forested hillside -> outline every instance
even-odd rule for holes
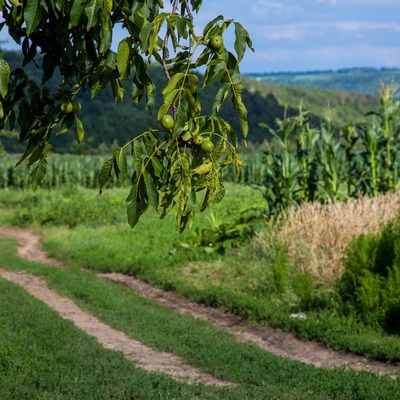
[[[311,88],[332,89],[355,93],[360,93],[372,95],[377,95],[376,90],[380,87],[381,82],[388,84],[393,81],[400,82],[400,69],[384,68],[379,69],[373,68],[348,68],[335,71],[330,70],[326,71],[294,72],[282,72],[259,74],[248,74],[248,76],[264,82],[276,83],[276,84],[292,86],[302,86]]]
[[[373,108],[379,100],[373,96],[352,94],[342,91],[314,89],[276,85],[252,79],[246,79],[243,97],[248,110],[249,120],[249,142],[259,143],[269,138],[268,130],[259,126],[260,122],[271,123],[277,118],[296,113],[300,103],[303,102],[303,109],[307,109],[313,112],[312,120],[317,123],[328,106],[336,109],[336,118],[334,122],[337,127],[349,122],[359,122],[365,113]],[[118,144],[122,144],[151,127],[156,127],[156,115],[149,115],[142,104],[137,105],[130,101],[130,88],[127,82],[123,103],[114,103],[111,91],[100,91],[92,100],[90,91],[79,94],[77,98],[82,104],[80,116],[86,131],[84,140],[80,145],[66,135],[62,135],[52,138],[53,151],[67,153],[103,153],[109,151],[117,137]],[[18,138],[16,133],[1,132],[1,140],[7,151],[19,151],[15,143]],[[229,121],[239,131],[237,117],[228,103],[220,111],[221,115]],[[21,66],[22,56],[16,52],[3,52],[2,54],[13,68]],[[217,86],[203,90],[199,94],[204,100],[204,104],[211,106]],[[165,78],[161,69],[152,67],[151,73],[157,86],[161,87],[165,85]],[[156,108],[160,105],[162,99],[158,98]],[[75,137],[75,131],[69,134]]]

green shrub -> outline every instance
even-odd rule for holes
[[[345,271],[338,286],[345,308],[355,309],[364,321],[372,324],[376,323],[388,331],[399,331],[400,323],[398,316],[400,309],[400,220],[389,222],[381,228],[380,233],[359,236],[352,241],[347,248],[344,260]]]

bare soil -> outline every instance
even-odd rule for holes
[[[356,370],[363,370],[397,377],[400,372],[400,364],[386,363],[375,361],[350,353],[328,349],[319,343],[300,339],[288,333],[272,329],[259,324],[250,324],[237,316],[225,314],[222,310],[209,307],[193,302],[172,292],[165,291],[150,285],[133,277],[117,273],[97,274],[102,278],[111,280],[117,284],[126,286],[147,298],[154,300],[178,312],[188,314],[196,318],[208,321],[218,328],[234,334],[239,341],[250,342],[262,349],[273,354],[322,368],[340,368]],[[121,350],[128,357],[133,358],[144,368],[167,373],[178,378],[186,377],[190,381],[200,381],[212,384],[228,384],[213,377],[205,375],[189,366],[182,366],[182,361],[176,357],[169,354],[155,352],[143,345],[129,338],[98,320],[81,309],[82,317],[86,322],[77,326],[94,336],[106,347]],[[62,262],[49,258],[41,249],[40,239],[33,231],[12,227],[0,227],[0,234],[17,239],[18,254],[26,259],[52,265],[62,266]],[[6,271],[0,271],[1,275],[20,284],[30,291],[30,284],[36,287],[32,294],[46,302],[48,301],[61,302],[61,296],[49,290],[43,282],[37,282],[38,278],[21,274],[5,275]],[[64,298],[62,307],[57,308],[53,303],[47,303],[66,318],[73,319],[77,312],[75,303]],[[132,340],[132,346],[141,350],[131,350],[126,343]],[[45,293],[46,300],[40,297]],[[168,356],[167,361],[162,361]]]

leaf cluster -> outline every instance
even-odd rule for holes
[[[112,173],[122,183],[127,182],[127,163],[126,148],[131,146],[134,172],[130,179],[130,193],[127,199],[128,219],[132,227],[149,205],[163,208],[162,218],[176,205],[178,222],[182,230],[193,221],[197,190],[206,189],[206,194],[201,211],[213,202],[222,200],[224,190],[220,182],[221,168],[234,162],[238,174],[242,163],[236,152],[237,135],[232,126],[218,115],[221,106],[229,97],[237,112],[241,134],[245,143],[248,131],[247,111],[242,98],[242,87],[239,66],[247,47],[253,48],[247,32],[240,23],[219,16],[206,25],[201,34],[195,32],[193,12],[199,12],[201,1],[171,0],[171,12],[165,12],[163,1],[93,0],[86,2],[61,0],[56,2],[32,0],[23,3],[13,0],[5,0],[0,3],[4,19],[12,37],[21,47],[24,57],[23,66],[34,62],[42,71],[41,83],[36,83],[20,68],[11,71],[5,60],[0,56],[0,129],[20,128],[19,141],[27,146],[19,164],[26,159],[29,165],[35,165],[31,176],[34,187],[38,186],[45,176],[50,136],[67,133],[75,125],[77,139],[80,143],[85,135],[83,123],[75,113],[66,113],[61,106],[64,102],[73,102],[80,91],[90,90],[92,99],[104,88],[110,87],[115,101],[122,100],[125,92],[123,81],[131,82],[131,99],[135,104],[144,100],[146,110],[151,114],[156,104],[156,94],[161,92],[162,104],[157,112],[157,121],[170,112],[175,120],[173,129],[164,131],[153,127],[115,149],[113,156],[104,163],[99,174],[100,193]],[[202,88],[219,83],[220,87],[214,99],[210,115],[203,115],[198,95],[200,84],[195,70],[200,67],[206,70]],[[214,35],[222,35],[231,25],[235,28],[234,54],[224,47],[217,52],[207,44]],[[162,66],[166,82],[162,89],[157,88],[149,72],[150,62]],[[117,24],[122,26],[126,36],[120,41],[116,53],[111,47],[114,29]],[[203,154],[196,144],[204,139],[212,140],[216,149],[210,155]],[[59,77],[59,85],[49,87],[47,83],[53,77]],[[38,52],[43,56],[40,66],[36,63]]]

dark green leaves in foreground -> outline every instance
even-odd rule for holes
[[[121,4],[110,0],[100,3],[96,0],[47,3],[36,0],[28,0],[23,4],[13,0],[10,5],[0,1],[4,24],[11,33],[14,40],[21,45],[25,65],[31,62],[38,66],[42,76],[34,80],[20,68],[11,71],[5,60],[0,57],[0,129],[20,129],[19,142],[26,145],[25,150],[18,164],[26,160],[31,169],[30,181],[35,189],[45,178],[48,153],[52,136],[64,134],[74,129],[77,142],[81,143],[85,136],[84,126],[77,114],[80,109],[76,100],[80,91],[88,90],[93,98],[110,84],[113,101],[124,99],[124,80],[132,87],[131,101],[140,104],[151,114],[155,109],[157,93],[163,100],[155,114],[160,125],[133,137],[129,143],[118,145],[110,158],[103,163],[98,176],[100,194],[110,178],[115,178],[122,184],[130,187],[127,202],[128,223],[133,227],[147,208],[161,209],[161,219],[173,209],[177,209],[177,221],[181,230],[193,223],[196,209],[204,210],[211,204],[219,202],[224,196],[224,188],[221,182],[223,168],[234,163],[236,174],[240,173],[241,161],[237,153],[238,136],[231,126],[218,115],[223,103],[230,100],[237,113],[242,138],[245,143],[248,132],[247,111],[242,99],[242,87],[239,66],[247,48],[253,47],[247,31],[238,23],[219,16],[208,23],[200,34],[195,32],[194,15],[200,10],[201,0],[179,0],[170,5],[170,12],[164,11],[163,1],[146,0]],[[204,115],[198,94],[201,89],[211,85],[220,85],[213,102],[210,115]],[[155,86],[148,69],[149,61],[162,68],[166,82],[160,87]],[[116,52],[111,47],[115,24],[122,26],[126,36],[119,42]],[[233,27],[235,35],[234,54],[223,43],[224,32]],[[174,123],[167,126],[161,122],[167,113]],[[202,191],[202,203],[196,208],[197,194]],[[204,79],[195,71],[199,68],[205,71]],[[131,147],[131,158],[126,152]],[[51,86],[45,86],[52,77]],[[216,36],[218,47],[213,44]],[[131,126],[135,126],[133,114]]]

